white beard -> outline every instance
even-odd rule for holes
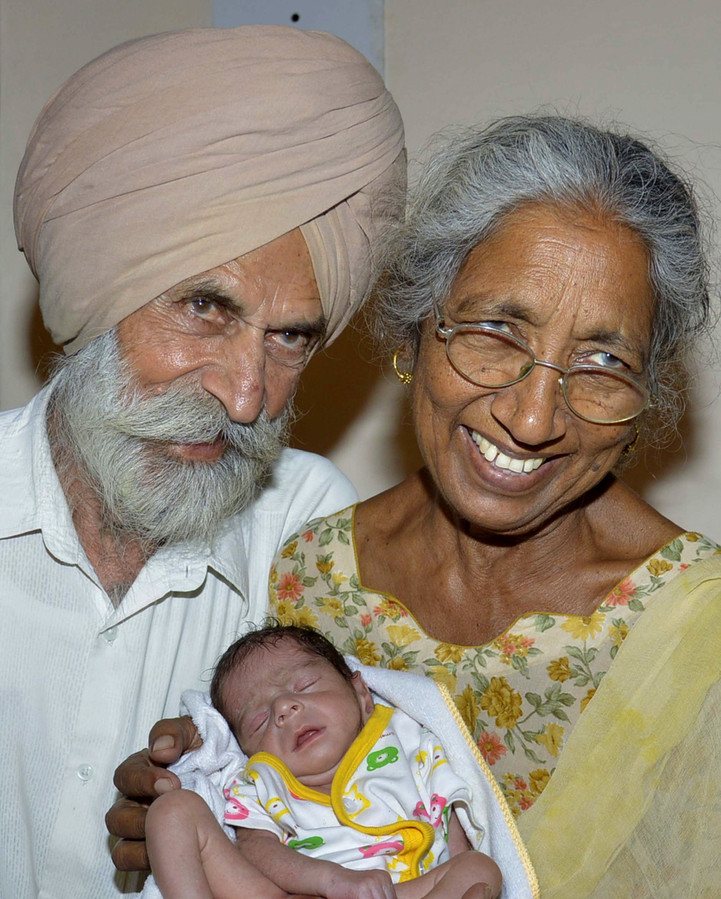
[[[172,385],[160,396],[142,396],[133,385],[131,376],[121,360],[114,330],[97,338],[77,354],[60,362],[54,376],[49,412],[51,447],[61,483],[64,471],[79,474],[100,500],[104,528],[119,538],[130,537],[150,548],[197,538],[211,542],[227,519],[245,509],[263,487],[283,446],[291,410],[271,421],[264,411],[251,425],[231,422],[223,405],[209,394],[181,381]],[[220,459],[210,462],[184,461],[168,453],[165,444],[211,443],[221,437],[228,445]]]

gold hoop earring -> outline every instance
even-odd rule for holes
[[[638,421],[634,421],[634,437],[624,448],[621,453],[621,458],[628,458],[634,451],[638,442],[640,430]]]
[[[393,369],[400,382],[406,386],[410,385],[413,379],[413,374],[410,372],[402,371],[398,365],[398,357],[403,351],[402,347],[395,351],[393,358]]]

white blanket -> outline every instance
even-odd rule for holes
[[[476,829],[471,825],[461,806],[457,810],[458,816],[472,843],[495,860],[503,873],[503,899],[534,899],[540,895],[536,877],[512,816],[496,782],[463,723],[447,691],[429,678],[382,668],[365,666],[349,656],[346,660],[354,670],[359,670],[368,686],[378,699],[401,709],[434,732],[439,738],[451,765],[467,782],[472,791],[474,816],[486,832],[481,847],[474,840]],[[182,696],[181,713],[191,715],[203,740],[201,748],[182,757],[172,768],[185,788],[193,790],[203,797],[221,824],[226,803],[221,789],[247,761],[224,719],[210,704],[207,694],[187,690]],[[151,875],[141,895],[143,899],[159,899],[160,893]],[[229,836],[234,837],[233,828],[223,825]]]

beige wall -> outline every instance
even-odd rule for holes
[[[622,123],[651,135],[706,183],[708,201],[717,217],[721,183],[721,113],[719,101],[721,10],[718,0],[597,0],[386,0],[386,77],[405,118],[411,156],[434,130],[454,121],[471,122],[543,106]],[[80,64],[118,41],[143,33],[211,23],[211,0],[54,0],[0,0],[0,329],[0,406],[5,409],[26,401],[38,387],[35,367],[46,348],[35,310],[33,284],[14,245],[10,207],[14,175],[31,122],[52,90]],[[369,360],[372,353],[359,332],[349,332],[307,371],[299,402],[304,415],[296,426],[296,443],[331,455],[366,496],[390,484],[417,461],[398,386]],[[654,504],[679,523],[721,537],[721,474],[716,460],[721,428],[721,406],[715,402],[721,380],[721,366],[715,361],[694,386],[693,413],[684,424],[684,447],[647,462],[629,477]]]

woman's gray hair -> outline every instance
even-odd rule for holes
[[[456,128],[437,137],[435,154],[424,167],[410,195],[407,216],[390,241],[385,272],[374,304],[377,333],[387,345],[408,347],[415,359],[423,323],[433,314],[434,297],[442,304],[469,252],[497,230],[506,216],[527,203],[547,203],[562,207],[579,208],[607,216],[633,229],[643,240],[649,253],[649,278],[656,302],[647,372],[651,393],[658,398],[659,423],[674,426],[684,407],[677,379],[688,343],[709,325],[709,270],[697,203],[691,186],[682,175],[673,173],[657,152],[631,136],[604,131],[578,120],[557,116],[531,115],[502,118],[486,128]]]

